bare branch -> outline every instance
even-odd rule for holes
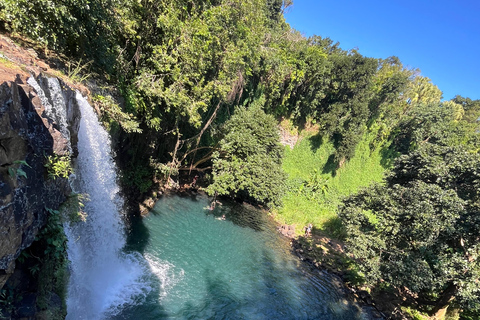
[[[204,147],[199,147],[189,151],[185,153],[180,161],[181,162],[182,162],[186,159],[188,155],[199,150],[206,149],[212,149],[207,155],[211,154],[215,149],[216,151],[216,146],[212,147],[210,146],[202,146]]]
[[[182,167],[177,170],[181,170],[184,171],[186,170],[193,171],[204,172],[204,171],[212,169],[211,165],[210,167],[200,168],[192,168]]]

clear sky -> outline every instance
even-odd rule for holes
[[[340,42],[340,47],[345,50],[357,48],[362,55],[377,58],[386,58],[393,55],[399,57],[404,65],[420,69],[422,75],[430,78],[443,92],[443,98],[447,100],[452,98],[457,94],[474,99],[480,99],[480,0],[332,0],[328,1],[316,0],[294,0],[293,6],[287,9],[286,20],[291,26],[306,36],[319,35]]]

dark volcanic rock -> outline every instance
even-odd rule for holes
[[[45,224],[48,214],[46,208],[57,209],[71,191],[67,179],[60,178],[54,179],[48,178],[44,165],[46,156],[52,155],[54,151],[59,154],[65,154],[68,149],[68,141],[61,134],[52,120],[47,118],[40,100],[31,86],[22,83],[6,82],[0,85],[0,288],[2,288],[15,266],[15,260],[24,249],[31,245],[40,228]]]
[[[34,317],[36,313],[36,300],[37,296],[32,293],[30,293],[23,296],[21,300],[15,304],[15,308],[16,318],[25,318],[30,319]]]

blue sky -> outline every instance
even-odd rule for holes
[[[474,99],[480,99],[480,0],[459,1],[433,0],[334,0],[330,1],[312,0],[294,0],[293,6],[287,9],[286,20],[291,26],[306,36],[319,35],[340,42],[340,47],[345,50],[357,48],[362,55],[377,58],[386,58],[393,55],[398,56],[404,65],[420,69],[422,75],[430,78],[443,92],[443,98],[447,100],[452,98],[457,94]]]

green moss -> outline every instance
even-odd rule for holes
[[[409,307],[401,307],[402,311],[407,314],[413,319],[416,320],[429,320],[429,319],[428,315],[424,314],[417,310]]]

